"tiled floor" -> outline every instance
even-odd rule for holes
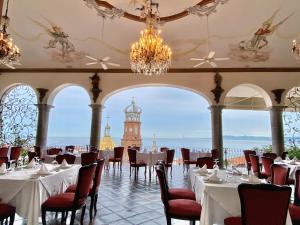
[[[144,177],[144,169],[140,169],[139,174],[136,180],[133,174],[131,178],[129,176],[129,165],[123,165],[123,170],[121,173],[117,170],[114,171],[112,167],[108,170],[104,171],[99,192],[98,207],[98,212],[93,222],[89,223],[89,213],[87,209],[86,211],[84,224],[99,225],[130,225],[134,224],[153,225],[162,225],[166,224],[163,206],[161,202],[159,185],[155,175],[155,171],[152,171],[152,178],[149,180],[149,174],[147,170],[147,178]],[[187,173],[183,174],[182,167],[175,165],[173,168],[173,177],[169,177],[169,186],[184,187],[188,187],[188,177]],[[172,224],[177,225],[189,224],[189,221],[172,220]],[[59,224],[59,220],[55,220],[52,214],[48,219],[50,225]],[[18,218],[17,219],[16,224],[24,224],[25,222]],[[76,224],[79,224],[80,213],[77,214]]]

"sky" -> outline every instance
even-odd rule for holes
[[[123,136],[124,108],[130,103],[133,96],[136,103],[142,109],[141,119],[142,123],[141,129],[143,138],[152,137],[154,133],[158,138],[177,138],[188,137],[207,138],[211,137],[210,113],[207,101],[199,95],[190,91],[176,88],[166,87],[141,87],[127,90],[117,93],[108,98],[104,104],[102,116],[102,133],[108,117],[111,128],[111,136],[119,138]],[[50,112],[48,137],[89,137],[91,118],[90,100],[88,94],[83,88],[75,86],[63,88],[56,96],[53,104],[54,108]],[[271,136],[270,129],[270,120],[268,111],[235,110],[223,110],[223,135],[242,136]]]

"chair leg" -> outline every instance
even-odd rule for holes
[[[46,225],[46,210],[42,208],[42,224],[45,225]]]
[[[172,164],[171,166],[171,171],[170,169],[171,176],[172,178]]]
[[[196,221],[195,220],[191,220],[190,223],[190,225],[196,225]]]
[[[166,215],[167,225],[171,225],[171,217],[167,216]]]
[[[81,220],[80,221],[81,225],[83,225],[84,216],[85,216],[86,205],[85,204],[82,208],[81,216]]]
[[[71,218],[70,225],[74,225],[75,218],[76,212],[76,210],[73,210],[71,216]]]
[[[93,195],[91,196],[90,209],[89,213],[90,219],[91,222],[93,218],[93,210],[95,198],[95,195]]]
[[[130,167],[130,178],[131,176],[131,171],[132,169],[130,165]]]
[[[62,212],[61,219],[61,224],[64,224],[65,214],[65,212]]]
[[[98,194],[95,194],[94,207],[94,217],[96,215],[97,211],[97,206]]]
[[[146,179],[146,174],[147,166],[145,166],[145,168],[144,175]],[[151,172],[151,167],[150,170]]]

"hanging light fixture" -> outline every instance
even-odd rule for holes
[[[14,44],[12,38],[10,38],[10,34],[7,33],[7,28],[9,24],[9,17],[7,16],[8,12],[9,0],[7,0],[6,10],[5,14],[1,19],[1,23],[2,27],[0,31],[0,63],[10,68],[15,69],[13,65],[15,65],[19,64],[19,60],[21,55],[20,53],[20,49]]]
[[[142,15],[146,18],[146,22],[147,28],[140,33],[141,35],[139,41],[131,45],[130,61],[131,59],[131,67],[132,71],[138,74],[149,75],[159,75],[167,73],[169,67],[171,63],[171,59],[172,53],[171,48],[167,45],[162,42],[164,42],[160,35],[161,31],[156,28],[156,25],[159,20],[158,11],[158,4],[149,0],[143,9]],[[152,7],[154,4],[157,8],[156,13],[152,14]]]

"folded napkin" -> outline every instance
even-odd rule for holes
[[[61,164],[62,167],[68,167],[69,165],[65,159],[64,159]]]
[[[215,172],[207,178],[207,181],[212,182],[216,182],[220,181],[220,179],[217,175],[217,172]]]
[[[1,167],[0,165],[0,173],[3,174],[7,172],[6,168],[6,164],[5,163],[2,163]]]
[[[204,164],[203,167],[202,167],[197,171],[201,174],[205,174],[208,173],[207,166],[208,165]]]
[[[48,174],[49,172],[49,171],[45,164],[42,164],[40,170],[39,169],[38,174]]]
[[[256,176],[251,174],[250,176],[249,174],[249,177],[248,182],[251,183],[261,183],[260,179]]]
[[[234,166],[232,166],[232,171],[233,175],[242,175],[242,172],[239,170]]]
[[[279,156],[275,158],[277,159],[273,160],[276,162],[282,162],[283,161],[281,157]]]
[[[33,159],[28,163],[27,167],[29,168],[33,168],[35,165],[35,160]]]

